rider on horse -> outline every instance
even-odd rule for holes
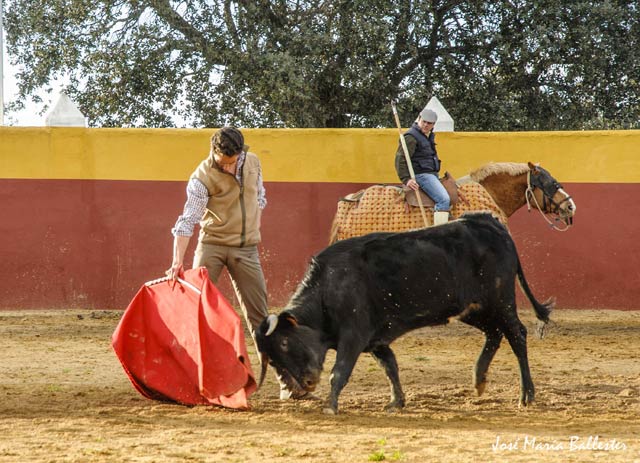
[[[450,197],[440,181],[438,175],[441,163],[437,153],[433,128],[438,116],[434,111],[425,107],[420,113],[416,121],[404,135],[408,152],[415,175],[415,179],[411,177],[402,145],[400,143],[395,158],[395,166],[397,174],[403,184],[415,191],[420,188],[434,200],[434,225],[445,223],[449,220]]]

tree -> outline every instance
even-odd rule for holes
[[[435,93],[454,116],[458,130],[508,130],[571,129],[639,126],[640,20],[635,1],[523,0],[469,1],[449,0],[400,1],[382,0],[190,0],[9,0],[6,17],[8,51],[13,62],[24,67],[19,77],[19,98],[10,109],[16,109],[57,76],[69,78],[68,91],[94,126],[217,126],[228,124],[250,127],[370,127],[394,125],[388,102],[397,98],[405,126]]]

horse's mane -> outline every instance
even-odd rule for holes
[[[479,183],[486,179],[489,176],[499,174],[507,174],[511,176],[515,176],[523,174],[529,171],[529,166],[525,163],[497,162],[487,164],[473,171],[469,174],[472,180]]]

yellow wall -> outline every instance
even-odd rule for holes
[[[0,127],[0,178],[147,180],[185,180],[199,161],[207,155],[212,129],[131,129],[29,128]],[[438,148],[444,169],[459,177],[489,161],[538,162],[566,182],[623,183],[640,183],[640,130],[627,131],[551,132],[530,132],[508,133],[472,132],[442,133],[437,135]],[[398,135],[397,129],[245,129],[246,141],[262,160],[265,182],[329,182],[396,183],[393,161]]]

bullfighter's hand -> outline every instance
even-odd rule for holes
[[[172,264],[171,268],[168,269],[165,273],[170,279],[175,280],[177,279],[180,272],[182,272],[183,267],[182,264]]]

